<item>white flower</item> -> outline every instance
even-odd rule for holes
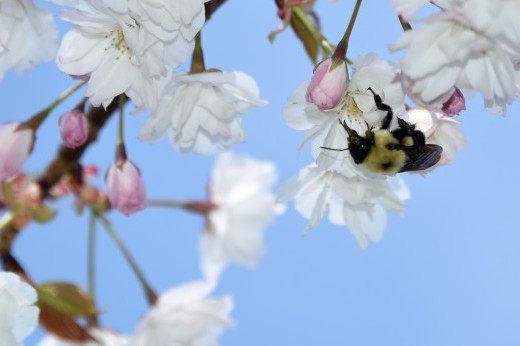
[[[245,136],[242,124],[242,114],[256,106],[263,105],[267,103],[259,98],[259,91],[255,81],[249,76],[241,72],[209,72],[190,74],[183,72],[173,73],[172,79],[165,85],[159,84],[160,91],[158,104],[147,105],[153,110],[140,134],[141,140],[155,140],[167,132],[171,143],[177,150],[184,153],[192,150],[205,154],[212,154],[220,147],[228,148],[231,144],[243,142]]]
[[[61,18],[74,24],[73,29],[64,35],[56,60],[59,68],[68,74],[81,76],[90,75],[86,95],[94,106],[102,104],[106,107],[116,95],[127,92],[131,97],[135,97],[138,105],[143,94],[149,93],[148,87],[152,79],[165,77],[170,70],[182,63],[192,50],[194,36],[200,29],[204,21],[204,6],[202,0],[164,1],[154,1],[98,0],[94,1],[80,0],[54,0],[74,7],[76,11],[64,11]]]
[[[440,145],[443,149],[440,160],[436,166],[442,165],[446,165],[452,162],[455,156],[465,145],[465,139],[461,130],[459,121],[439,111],[430,111],[425,109],[415,108],[408,111],[410,123],[415,124],[416,129],[424,133],[426,138],[426,143],[435,144]]]
[[[309,130],[303,142],[313,138],[312,151],[318,165],[324,169],[340,171],[347,176],[364,174],[362,168],[356,167],[347,152],[339,152],[321,148],[343,149],[347,147],[347,135],[338,120],[345,120],[350,127],[361,133],[365,133],[368,125],[379,129],[387,113],[376,108],[374,100],[374,95],[367,89],[370,88],[380,95],[384,103],[391,107],[394,115],[391,127],[395,127],[397,123],[396,116],[407,119],[404,110],[404,95],[398,77],[398,69],[387,61],[381,60],[376,54],[372,53],[358,57],[352,67],[353,73],[345,96],[338,106],[333,109],[325,111],[320,110],[313,104],[306,102],[305,93],[308,82],[303,83],[290,95],[289,103],[282,111],[283,120],[291,127],[298,130]],[[353,165],[345,165],[344,157],[351,161]]]
[[[40,62],[52,60],[56,52],[57,46],[58,31],[51,14],[47,11],[39,7],[35,6],[32,0],[0,0],[0,80],[3,79],[6,69],[15,68],[18,73],[24,72]]]
[[[155,305],[145,314],[133,336],[129,339],[129,346],[208,346],[218,345],[218,338],[224,328],[232,326],[229,314],[233,307],[233,302],[230,296],[218,299],[206,297],[213,291],[215,284],[201,281],[188,284],[172,289],[163,294]]]
[[[275,217],[283,211],[283,207],[275,202],[275,197],[269,190],[276,178],[276,170],[274,165],[268,162],[263,162],[226,153],[219,156],[216,163],[208,186],[209,194],[209,201],[215,206],[207,216],[206,228],[201,237],[201,264],[203,272],[206,278],[214,279],[218,277],[229,260],[242,265],[252,266],[256,264],[263,253],[264,249],[262,239],[264,229]]]
[[[37,346],[123,346],[127,345],[127,340],[123,337],[110,330],[106,329],[93,328],[88,330],[89,334],[95,338],[98,342],[93,342],[77,343],[63,340],[53,335],[48,335],[37,344]]]
[[[462,0],[448,3],[442,12],[429,16],[423,21],[423,25],[411,31],[406,31],[392,48],[394,50],[408,48],[407,52],[401,61],[401,65],[409,91],[414,99],[419,99],[425,104],[438,104],[447,100],[455,87],[476,90],[482,94],[486,107],[492,111],[503,111],[506,105],[511,103],[520,92],[520,81],[516,80],[514,63],[520,54],[520,24],[515,14],[520,13],[520,2],[507,0],[494,1],[480,0]]]
[[[381,241],[387,222],[386,209],[400,215],[404,207],[403,201],[409,198],[409,190],[399,177],[388,177],[384,179],[366,179],[360,176],[347,177],[339,173],[319,169],[315,164],[311,164],[300,171],[298,175],[290,180],[278,190],[281,201],[295,199],[295,207],[309,222],[306,231],[316,226],[327,210],[329,222],[338,225],[346,225],[354,236],[362,249],[366,249],[369,240],[376,242]]]
[[[8,346],[23,345],[24,339],[37,327],[39,310],[34,304],[38,298],[34,288],[20,279],[18,275],[8,272],[0,272],[0,346]]]

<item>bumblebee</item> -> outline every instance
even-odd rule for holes
[[[390,106],[383,103],[380,96],[375,93],[371,88],[367,89],[374,95],[374,100],[377,108],[387,112],[380,128],[376,129],[371,127],[367,129],[364,136],[359,134],[348,126],[346,122],[339,120],[342,126],[348,134],[348,148],[344,149],[335,149],[323,147],[321,148],[337,151],[343,151],[348,150],[356,164],[361,164],[368,170],[376,173],[385,174],[395,174],[399,172],[414,171],[424,170],[433,166],[441,159],[442,147],[438,145],[425,143],[425,137],[424,133],[415,129],[415,125],[409,123],[402,119],[397,117],[398,127],[390,132],[389,128],[393,118],[393,112]]]

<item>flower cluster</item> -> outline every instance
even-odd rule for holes
[[[153,2],[143,1],[80,1],[59,0],[60,4],[74,7],[76,11],[63,11],[61,18],[74,24],[73,29],[64,35],[55,61],[61,70],[71,75],[88,77],[88,88],[86,95],[94,106],[108,106],[115,96],[125,92],[131,96],[136,104],[141,104],[140,100],[147,92],[153,80],[166,76],[169,71],[183,62],[193,48],[195,34],[199,31],[204,22],[204,0],[164,1]]]
[[[400,145],[394,135],[407,129],[406,136],[417,135],[424,138],[426,149],[432,149],[432,156],[439,155],[435,159],[431,159],[420,172],[427,173],[435,163],[439,165],[451,162],[455,154],[464,144],[457,121],[441,112],[430,112],[426,110],[406,111],[399,68],[373,54],[368,54],[357,59],[352,66],[352,78],[349,82],[343,66],[336,72],[323,63],[316,69],[312,82],[303,82],[292,95],[283,111],[283,118],[290,127],[299,130],[309,130],[304,141],[312,139],[312,152],[316,162],[301,170],[299,174],[286,183],[279,191],[281,201],[294,199],[296,208],[309,222],[306,230],[314,228],[327,211],[331,224],[346,225],[353,234],[361,248],[366,248],[369,240],[376,242],[381,239],[386,225],[386,209],[400,215],[410,194],[401,177],[379,173],[394,173],[399,171],[406,163],[393,157],[401,154],[403,160],[409,160],[408,152],[397,150]],[[386,171],[373,169],[379,161],[396,167]],[[461,108],[457,98],[445,106],[453,111]],[[376,149],[383,153],[376,156]],[[441,155],[439,148],[445,148]]]
[[[507,0],[490,1],[482,0],[436,1],[441,10],[422,19],[415,19],[414,15],[428,1],[408,1],[394,0],[394,10],[406,19],[419,21],[422,25],[404,33],[395,45],[391,45],[393,50],[406,49],[406,53],[400,62],[407,92],[417,104],[431,106],[441,104],[450,98],[455,87],[477,91],[482,95],[486,108],[494,112],[505,112],[506,108],[520,93],[520,81],[518,75],[518,63],[520,59],[520,24],[516,16],[520,11],[520,2]]]

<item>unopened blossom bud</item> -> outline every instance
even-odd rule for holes
[[[83,111],[79,109],[74,109],[66,113],[59,119],[60,134],[63,141],[64,145],[72,149],[74,149],[81,146],[87,141],[89,133],[88,128],[88,123],[85,115]]]
[[[462,111],[466,109],[465,104],[465,99],[463,94],[460,90],[459,88],[455,87],[453,93],[449,99],[443,104],[442,109],[446,115],[451,116],[458,114]]]
[[[34,132],[31,128],[27,127],[22,124],[17,122],[9,123],[0,124],[0,139],[1,143],[0,148],[0,182],[3,181],[17,173],[32,151],[35,137]]]
[[[146,206],[146,198],[144,184],[139,170],[130,160],[122,159],[112,164],[109,169],[106,178],[108,187],[107,194],[112,207],[113,208],[118,210],[125,215],[129,215],[145,208]]]
[[[347,75],[346,66],[344,60],[333,60],[330,57],[318,65],[314,72],[313,77],[307,89],[306,96],[306,101],[314,104],[322,110],[328,110],[337,106],[345,93],[347,86]]]

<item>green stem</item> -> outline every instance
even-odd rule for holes
[[[192,56],[191,66],[190,73],[201,73],[205,71],[205,66],[203,52],[201,42],[201,31],[199,31],[195,37],[195,47]]]
[[[96,285],[95,276],[96,248],[95,244],[96,232],[96,217],[93,212],[89,220],[88,239],[88,257],[87,261],[88,269],[87,267],[88,277],[88,292],[94,301],[95,301],[96,292],[95,291]]]
[[[62,93],[55,101],[32,117],[24,124],[35,131],[36,131],[43,122],[55,108],[76,91],[86,84],[86,82],[82,81],[71,87]]]
[[[125,94],[121,94],[118,98],[118,125],[117,134],[116,157],[116,162],[120,160],[126,160],[127,158],[125,145],[124,140],[124,107],[126,100]]]
[[[348,42],[352,32],[361,4],[362,0],[357,0],[349,23],[345,32],[342,38],[338,44],[334,53],[333,58],[345,59],[346,53],[348,46]]]
[[[114,242],[133,271],[141,285],[146,295],[148,300],[151,305],[155,304],[158,298],[156,294],[151,287],[130,252],[125,245],[120,237],[106,217],[98,215],[98,219]]]

